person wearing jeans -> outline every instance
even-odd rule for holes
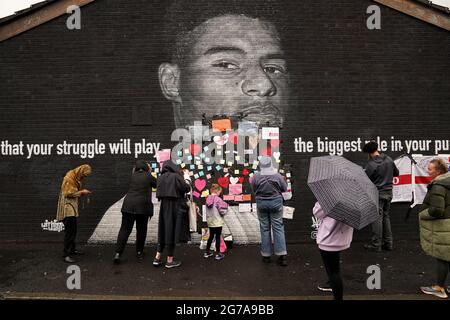
[[[287,184],[283,177],[276,170],[273,165],[272,158],[264,155],[260,160],[259,166],[261,171],[254,175],[252,182],[253,191],[256,199],[258,218],[260,223],[261,241],[261,254],[263,258],[263,262],[267,263],[271,261],[272,252],[278,257],[278,264],[282,266],[287,266],[287,254],[283,218],[283,198],[282,193],[287,191]],[[273,236],[274,247],[272,251],[272,232]]]

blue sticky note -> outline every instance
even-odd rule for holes
[[[200,171],[199,174],[200,177],[203,177],[204,176],[204,172],[202,171]]]
[[[190,165],[190,170],[195,170],[195,165]]]
[[[216,168],[217,171],[219,171],[223,168],[219,165],[217,165]]]
[[[203,153],[201,153],[200,156],[202,159],[205,158],[205,154]]]
[[[190,155],[187,157],[188,161],[192,161],[193,157]]]
[[[156,163],[152,163],[151,166],[153,169],[157,168],[157,164]]]
[[[207,147],[206,145],[203,149],[204,151],[208,151],[209,149],[208,145]]]
[[[212,170],[212,166],[207,166],[207,170],[210,171]]]
[[[182,157],[183,156],[183,152],[181,151],[182,150],[178,151],[177,155],[179,156],[177,157]]]

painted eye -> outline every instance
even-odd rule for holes
[[[234,70],[239,68],[236,64],[224,61],[219,61],[221,62],[214,63],[213,66],[214,67],[229,70]]]
[[[274,74],[276,75],[281,74],[285,74],[286,72],[286,71],[283,67],[279,66],[269,65],[264,67],[264,72],[265,72],[269,74]]]

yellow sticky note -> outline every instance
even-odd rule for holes
[[[202,192],[201,197],[205,197],[209,196],[209,190],[206,190]]]

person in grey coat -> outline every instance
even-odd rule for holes
[[[116,251],[113,262],[117,264],[120,263],[120,258],[124,250],[130,234],[136,220],[136,246],[137,256],[139,260],[143,260],[143,251],[146,239],[148,222],[153,215],[152,192],[152,188],[157,187],[157,179],[151,174],[149,164],[142,160],[137,160],[132,175],[129,190],[126,195],[121,209],[122,215],[122,222],[117,241],[116,247]]]
[[[254,175],[252,182],[253,191],[255,196],[257,207],[257,212],[260,223],[261,241],[261,254],[265,263],[270,263],[272,252],[272,245],[271,234],[273,232],[274,252],[278,257],[278,264],[282,266],[287,266],[287,254],[285,237],[283,219],[283,193],[287,191],[287,184],[285,180],[277,171],[274,167],[272,162],[272,158],[264,155],[259,161],[260,172]]]

